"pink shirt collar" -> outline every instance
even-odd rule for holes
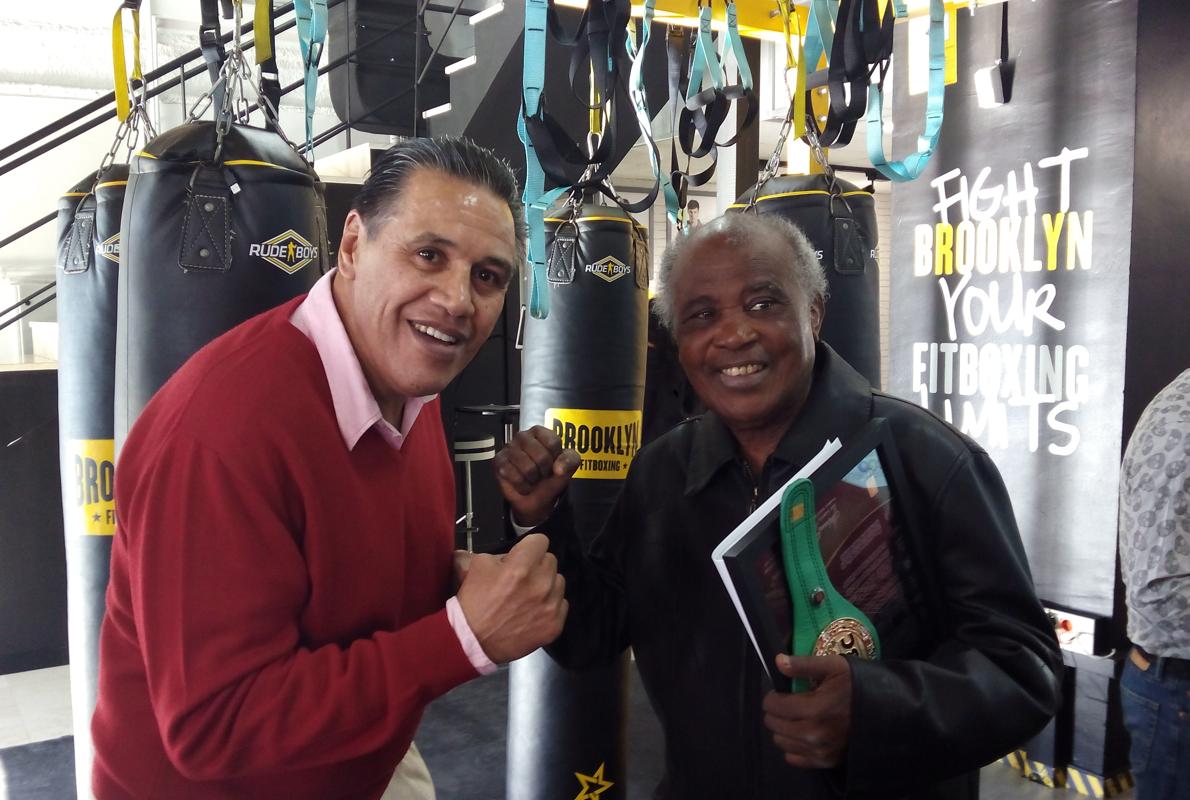
[[[336,271],[332,270],[320,279],[290,317],[290,322],[314,344],[319,354],[329,385],[338,426],[347,448],[352,450],[366,431],[373,426],[390,447],[399,450],[425,404],[438,395],[411,398],[405,401],[400,430],[382,418],[378,404],[368,384],[337,309],[332,292],[332,283]]]

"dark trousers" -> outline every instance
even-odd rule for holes
[[[1131,737],[1131,765],[1136,784],[1136,800],[1173,800],[1190,796],[1190,662],[1184,660],[1157,658],[1150,660],[1135,654],[1126,663],[1121,680],[1121,696],[1124,721]],[[1142,669],[1141,664],[1147,664],[1147,669]]]

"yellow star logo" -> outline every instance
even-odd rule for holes
[[[615,784],[603,778],[605,764],[601,763],[595,772],[591,776],[576,772],[575,775],[581,785],[581,790],[574,800],[597,800],[608,789]]]

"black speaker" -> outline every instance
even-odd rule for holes
[[[371,133],[412,135],[414,131],[414,82],[430,56],[429,33],[422,28],[419,60],[417,47],[416,0],[348,0],[329,10],[329,61],[355,51],[347,62],[329,73],[332,104],[341,121],[350,123],[353,128]],[[449,101],[449,79],[440,68],[447,62],[439,58],[427,73],[418,91],[418,113]],[[419,120],[419,132],[426,130]]]

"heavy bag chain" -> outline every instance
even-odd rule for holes
[[[219,75],[208,91],[197,99],[188,114],[187,123],[195,122],[211,107],[217,95],[222,94],[222,106],[215,112],[215,126],[217,141],[213,161],[219,163],[224,138],[234,122],[248,126],[253,109],[251,98],[255,98],[256,106],[262,110],[273,129],[289,147],[300,154],[296,145],[285,135],[280,123],[278,109],[262,90],[260,73],[254,74],[253,68],[244,52],[241,40],[242,12],[242,0],[232,0],[234,9],[234,26],[230,48],[220,69]]]

